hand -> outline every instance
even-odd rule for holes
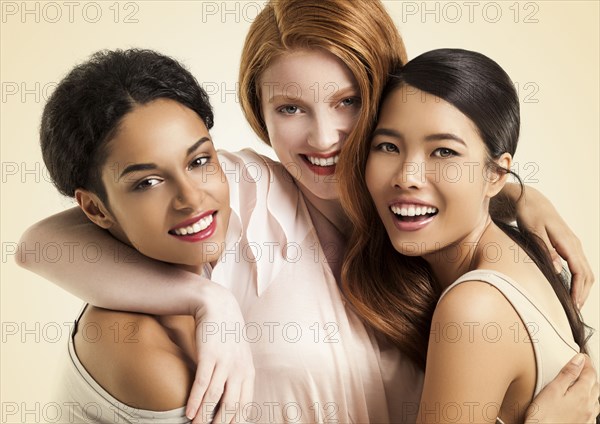
[[[582,244],[578,238],[571,230],[548,199],[538,191],[530,187],[525,187],[525,192],[523,196],[517,203],[517,222],[519,227],[525,228],[539,236],[545,243],[551,253],[557,272],[562,270],[561,257],[565,259],[572,275],[571,292],[572,299],[579,310],[587,298],[594,281],[594,276],[583,250]]]
[[[241,412],[246,404],[252,402],[254,385],[254,368],[250,346],[242,336],[245,323],[237,301],[229,291],[213,282],[203,286],[203,299],[202,306],[197,308],[194,314],[196,325],[196,344],[198,356],[198,366],[187,404],[186,417],[193,419],[193,423],[211,422],[211,418],[214,413],[213,423],[241,422]]]
[[[590,358],[586,355],[580,353],[575,356],[561,371],[533,400],[526,413],[525,424],[540,423],[566,423],[570,424],[579,423],[596,423],[596,418],[600,413],[598,377],[591,364]]]

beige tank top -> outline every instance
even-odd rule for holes
[[[536,368],[536,380],[534,398],[552,380],[556,377],[563,367],[580,349],[571,334],[563,334],[549,316],[534,303],[533,299],[522,286],[509,277],[499,272],[492,270],[473,270],[460,277],[443,292],[440,299],[454,287],[466,281],[480,281],[487,282],[501,292],[510,303],[525,325],[533,346]],[[497,423],[503,423],[499,418]]]
[[[131,423],[176,424],[182,424],[191,422],[185,415],[185,407],[167,411],[153,411],[134,408],[121,402],[101,387],[86,370],[76,355],[73,338],[77,331],[78,322],[86,307],[84,307],[75,323],[68,343],[68,354],[65,359],[62,367],[61,380],[58,385],[56,397],[61,408],[63,418],[69,418],[64,422],[77,423],[120,423],[127,424]]]

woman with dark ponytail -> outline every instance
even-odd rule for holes
[[[574,354],[585,353],[589,333],[569,295],[568,279],[555,273],[550,254],[542,241],[531,233],[492,219],[489,212],[490,199],[498,194],[512,173],[511,165],[516,150],[520,124],[518,95],[509,77],[497,63],[482,54],[458,49],[439,49],[420,55],[393,73],[384,92],[377,125],[369,139],[353,143],[347,150],[358,161],[360,173],[343,173],[343,203],[355,226],[343,270],[343,282],[346,294],[360,315],[388,336],[425,369],[424,389],[419,408],[418,422],[523,422],[530,402]],[[598,404],[588,413],[591,421],[600,412]],[[598,397],[598,383],[592,387]]]

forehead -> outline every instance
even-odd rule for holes
[[[411,133],[454,133],[465,136],[478,135],[478,130],[475,124],[457,108],[448,102],[432,94],[422,91],[410,86],[404,85],[390,93],[383,102],[378,121],[378,129],[383,127],[397,129]]]
[[[336,56],[322,49],[313,49],[309,50],[301,49],[285,53],[276,58],[266,69],[262,74],[260,79],[261,89],[264,93],[265,89],[282,92],[287,87],[298,85],[309,89],[316,90],[314,83],[336,85],[341,89],[350,86],[356,86],[356,81],[350,69]]]
[[[208,131],[201,118],[191,109],[173,100],[167,99],[158,99],[144,105],[138,105],[122,119],[115,137],[109,143],[109,158],[113,160],[135,162],[151,157],[167,158],[172,155],[180,156],[180,150],[186,149],[201,138],[208,135]]]

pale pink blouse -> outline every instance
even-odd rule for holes
[[[247,324],[242,328],[228,328],[222,323],[205,323],[205,337],[235,337],[250,341],[256,372],[256,379],[253,403],[242,406],[242,421],[253,423],[407,423],[415,421],[422,388],[423,374],[395,348],[375,337],[346,305],[326,260],[302,195],[282,165],[249,150],[236,153],[219,152],[220,161],[229,181],[232,212],[226,238],[225,251],[211,273],[212,280],[230,289],[239,302]],[[185,423],[184,408],[161,412],[136,410],[120,403],[97,384],[77,359],[71,340],[62,398],[79,406],[75,411],[75,418],[85,418],[81,405],[95,404],[100,412],[88,422],[111,422],[117,410],[119,422]]]
[[[422,387],[422,373],[395,348],[377,339],[371,330],[367,329],[346,304],[326,260],[301,192],[283,166],[250,150],[235,153],[220,152],[220,161],[230,183],[232,214],[224,253],[212,272],[212,280],[229,288],[238,300],[247,324],[238,333],[233,328],[230,337],[243,337],[251,344],[256,372],[254,404],[246,407],[245,419],[250,422],[282,423],[287,422],[359,423],[414,422]]]

